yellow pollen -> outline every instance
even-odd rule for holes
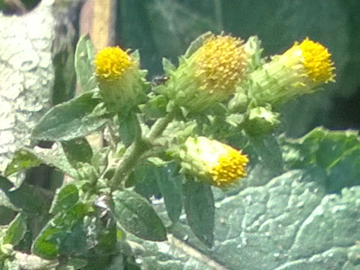
[[[307,71],[307,75],[316,83],[323,83],[334,82],[335,75],[335,71],[334,64],[331,59],[331,55],[325,47],[319,43],[313,42],[307,38],[299,44],[296,42],[293,47],[297,46],[301,49],[302,53],[302,63]]]
[[[107,47],[99,52],[96,56],[94,63],[95,67],[96,76],[101,79],[109,81],[119,79],[130,67],[134,65],[133,59],[125,52],[119,47]]]
[[[218,159],[218,164],[210,169],[210,173],[212,177],[213,183],[216,186],[222,186],[230,184],[234,182],[238,179],[246,176],[246,166],[249,161],[248,157],[242,154],[236,150],[229,146],[224,145],[227,149],[227,153],[221,155]]]
[[[201,89],[206,89],[209,91],[213,90],[216,91],[222,90],[228,92],[234,91],[236,85],[240,82],[247,66],[247,55],[244,48],[242,39],[234,38],[235,37],[219,35],[208,38],[198,50],[195,59],[198,67],[194,76],[198,77],[201,84]]]

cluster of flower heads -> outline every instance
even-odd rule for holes
[[[226,102],[232,97],[229,107],[236,108],[240,105],[253,104],[247,109],[248,121],[256,124],[246,125],[252,129],[260,125],[263,120],[269,126],[278,124],[277,113],[271,109],[302,95],[312,93],[323,84],[334,82],[335,70],[331,55],[324,46],[307,38],[300,42],[295,42],[293,46],[281,55],[276,55],[254,68],[251,59],[260,58],[260,50],[246,50],[252,39],[246,43],[242,40],[228,35],[215,35],[207,33],[192,44],[185,55],[179,59],[179,67],[164,67],[168,79],[162,84],[155,87],[153,91],[165,97],[170,105],[169,108],[196,113],[201,113],[217,104]],[[246,167],[249,161],[245,154],[225,144],[203,137],[189,137],[174,156],[178,159],[184,172],[221,188],[231,185],[246,176]],[[95,69],[100,91],[105,103],[109,105],[111,111],[120,111],[129,108],[129,104],[138,105],[140,101],[139,97],[144,91],[144,72],[139,69],[139,60],[118,47],[111,47],[103,50],[98,53],[95,60]]]

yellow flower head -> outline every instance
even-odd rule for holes
[[[181,164],[184,170],[191,175],[195,176],[200,179],[207,181],[214,186],[222,188],[231,185],[241,178],[246,177],[246,166],[249,161],[248,157],[237,150],[227,145],[215,140],[211,140],[205,137],[200,137],[194,138],[190,137],[186,140],[184,149],[180,153]]]
[[[223,35],[219,35],[217,36],[212,36],[206,40],[194,55],[194,59],[196,66],[195,76],[201,85],[200,89],[209,91],[210,93],[214,91],[223,91],[231,93],[235,90],[236,85],[240,82],[245,72],[248,63],[247,58],[248,58],[243,45],[243,41],[234,37]]]
[[[182,107],[191,112],[200,112],[224,100],[234,93],[236,88],[245,76],[248,64],[249,56],[241,39],[225,35],[215,35],[208,33],[200,37],[189,48],[187,54],[179,59],[179,68],[171,70],[165,70],[169,79],[166,83],[166,86],[161,86],[155,90],[166,95],[168,99],[179,107]]]
[[[306,72],[306,75],[312,80],[317,83],[323,83],[334,82],[335,75],[334,70],[334,64],[331,59],[331,55],[325,47],[319,43],[317,43],[307,38],[300,43],[296,42],[295,43],[292,48],[287,51],[284,55],[284,57],[290,56],[297,57],[302,64]]]
[[[282,103],[285,103],[299,96],[312,93],[316,90],[323,84],[330,82],[334,82],[335,74],[334,64],[331,59],[331,55],[326,48],[322,45],[307,38],[300,43],[295,42],[293,46],[288,50],[284,54],[272,57],[272,61],[264,65],[259,69],[250,74],[249,96],[256,101],[258,105],[262,105],[268,103],[275,106]]]
[[[96,56],[94,61],[96,77],[100,91],[99,92],[108,110],[108,111],[117,113],[122,112],[125,114],[144,100],[145,90],[147,87],[145,76],[147,71],[139,70],[139,57],[137,51],[129,55],[119,47],[107,47],[99,52]]]
[[[123,76],[126,71],[133,66],[134,66],[135,62],[130,56],[119,47],[107,47],[99,52],[96,56],[94,63],[95,65],[95,69],[96,75],[99,79],[104,80],[116,80]]]

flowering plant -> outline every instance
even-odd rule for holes
[[[210,248],[214,241],[214,202],[213,191],[219,189],[224,193],[248,185],[246,177],[260,160],[267,162],[266,151],[258,150],[264,142],[272,141],[280,120],[279,106],[303,95],[315,92],[324,84],[335,81],[334,65],[329,52],[324,46],[307,38],[301,42],[297,42],[282,55],[263,58],[259,38],[251,37],[246,41],[229,35],[206,33],[193,42],[181,58],[177,67],[164,58],[163,63],[165,75],[154,80],[152,84],[146,80],[146,71],[140,69],[140,58],[137,51],[131,53],[118,47],[110,47],[95,53],[89,37],[82,37],[78,43],[75,63],[79,80],[84,92],[73,99],[52,108],[32,131],[32,139],[55,142],[51,149],[39,148],[18,150],[5,172],[5,176],[45,163],[70,176],[72,180],[59,188],[47,209],[50,215],[31,246],[31,251],[42,258],[73,266],[75,260],[81,260],[82,264],[108,265],[114,257],[129,258],[135,254],[125,250],[132,244],[127,235],[134,235],[145,240],[164,241],[177,223],[184,208],[188,224],[197,238]],[[0,255],[11,259],[13,247],[23,240],[27,224],[21,212],[8,227],[16,232],[17,238],[5,233],[2,237]],[[86,136],[99,130],[103,134],[104,144],[99,150],[88,143]],[[169,215],[159,217],[150,202],[162,198]],[[103,259],[96,261],[91,257],[101,253]]]

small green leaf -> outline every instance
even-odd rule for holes
[[[57,191],[52,204],[50,211],[50,213],[54,215],[63,210],[72,207],[79,199],[79,194],[78,189],[75,185],[71,184],[67,184],[69,185],[65,185],[59,189]]]
[[[100,104],[101,100],[99,99],[93,98],[94,92],[87,92],[67,102],[57,105],[47,112],[38,124],[32,131],[32,138],[40,140],[51,141],[66,141],[86,136],[92,132],[97,130],[105,124],[107,120],[105,115],[92,114],[96,106]]]
[[[210,32],[206,32],[197,38],[193,41],[192,41],[190,45],[186,51],[184,57],[188,58],[189,57],[197,50],[201,47],[205,40],[211,36],[213,34]]]
[[[213,234],[214,226],[214,200],[212,192],[210,186],[204,183],[200,182],[196,182],[192,179],[188,179],[188,181],[183,185],[184,205],[185,211],[187,218],[188,223],[197,238],[207,246],[212,247],[214,238]]]
[[[3,243],[6,244],[10,244],[14,246],[22,240],[27,230],[26,218],[25,217],[22,213],[19,213],[13,220],[9,225],[3,237]]]
[[[39,166],[42,162],[31,150],[23,149],[22,149],[15,152],[12,161],[7,166],[5,170],[4,175],[7,176],[20,171],[31,168]]]
[[[126,230],[139,237],[146,240],[157,241],[162,241],[166,240],[166,231],[164,226],[152,207],[145,199],[133,191],[126,190],[118,191],[113,192],[113,213],[115,217],[118,221]]]
[[[77,76],[80,82],[82,88],[84,92],[92,90],[97,87],[96,79],[94,69],[94,59],[95,49],[90,39],[89,35],[80,37],[77,45],[75,55],[75,68]]]
[[[139,124],[139,121],[136,114],[132,113],[131,113],[127,115],[122,114],[118,114],[119,130],[120,138],[122,142],[123,142],[125,146],[129,146],[140,134],[141,132],[141,128]]]
[[[172,71],[173,72],[176,68],[176,67],[171,61],[166,58],[162,58],[162,63],[163,69],[167,75],[170,75]]]
[[[153,95],[153,93],[148,94],[150,98],[149,100],[143,108],[142,111],[148,118],[160,118],[165,116],[166,114],[167,98],[163,95]],[[156,87],[156,89],[166,88],[164,87],[166,86],[161,85]],[[161,90],[158,91],[161,92]]]
[[[93,154],[91,146],[85,138],[79,138],[68,141],[65,141],[61,142],[62,147],[69,162],[74,168],[77,168],[79,162],[83,163],[87,163],[91,164]]]

